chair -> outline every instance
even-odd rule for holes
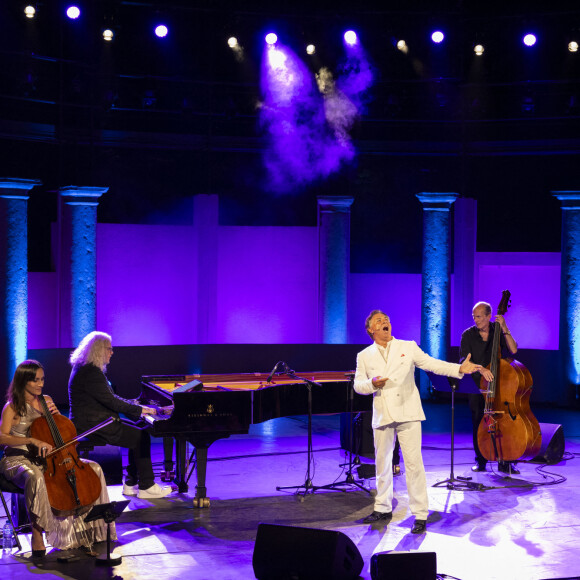
[[[4,477],[4,475],[0,474],[0,496],[5,513],[11,524],[15,540],[19,551],[22,551],[22,546],[18,534],[24,532],[29,525],[28,523],[20,526],[15,524],[12,514],[9,510],[4,496],[4,492],[13,494],[12,500],[14,505],[18,505],[18,501],[17,498],[24,495],[24,490],[17,486],[9,480]]]

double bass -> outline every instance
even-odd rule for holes
[[[61,415],[52,415],[48,407],[44,396],[40,394],[39,399],[44,415],[36,419],[30,427],[30,436],[51,444],[54,449],[43,458],[39,457],[39,462],[45,463],[44,478],[49,502],[54,512],[58,515],[71,515],[81,513],[94,504],[100,496],[101,490],[101,483],[98,476],[89,464],[81,461],[76,450],[76,444],[81,438],[98,430],[116,420],[113,416],[79,436],[74,425],[70,419]]]
[[[501,356],[501,328],[499,322],[494,322],[494,327],[491,362],[489,366],[494,378],[489,384],[482,376],[480,389],[485,398],[484,416],[478,428],[478,444],[481,454],[489,461],[512,461],[532,459],[538,454],[541,446],[541,435],[539,423],[531,410],[529,402],[533,383],[531,375],[527,368],[519,361]],[[498,314],[503,316],[508,310],[511,293],[505,290],[497,310]]]

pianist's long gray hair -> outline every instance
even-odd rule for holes
[[[88,364],[93,364],[105,372],[108,349],[111,345],[112,337],[104,332],[94,331],[85,336],[79,345],[70,356],[70,363],[74,366],[82,366]]]

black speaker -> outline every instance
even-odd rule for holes
[[[371,580],[436,580],[437,575],[436,568],[436,552],[423,552],[411,550],[412,551],[395,551],[376,553],[371,557]]]
[[[341,413],[340,418],[340,444],[342,449],[350,451],[355,454],[374,458],[374,439],[372,425],[372,412],[362,412],[360,413]],[[350,435],[352,429],[352,450],[350,444]]]
[[[355,545],[349,537],[337,531],[259,523],[253,555],[253,567],[256,578],[262,580],[349,580],[358,578],[363,568],[363,559]]]
[[[551,464],[555,464],[561,461],[563,457],[565,449],[565,442],[563,428],[560,424],[539,423],[542,437],[541,447],[539,453],[531,461],[535,463]]]

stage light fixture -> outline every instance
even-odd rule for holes
[[[529,33],[524,36],[523,41],[526,46],[530,47],[534,45],[536,45],[535,44],[537,40],[535,35],[530,33]]]
[[[227,42],[228,42],[228,46],[233,49],[234,48],[238,46],[238,41],[236,37],[230,37]]]
[[[398,50],[399,50],[405,54],[407,54],[409,50],[409,48],[405,41],[406,40],[399,40],[396,45]]]
[[[158,25],[155,29],[155,33],[157,37],[162,38],[166,37],[168,33],[168,28],[164,25],[160,24],[162,25]]]
[[[311,55],[315,54],[316,50],[315,45],[311,44],[309,44],[306,48],[306,50],[307,54]]]
[[[277,35],[275,33],[271,32],[266,35],[265,38],[266,43],[272,46],[272,45],[276,44],[276,43],[278,39]]]
[[[353,30],[349,30],[344,33],[344,39],[346,43],[350,46],[354,46],[357,42],[358,41],[356,32],[353,31]]]
[[[74,20],[80,17],[80,9],[76,6],[69,6],[66,11],[67,17]]]
[[[568,44],[568,48],[569,52],[577,52],[579,47],[578,43],[576,41],[572,41]]]
[[[106,41],[112,41],[114,35],[113,31],[109,29],[105,29],[102,34],[103,34],[103,39]]]
[[[35,6],[29,5],[25,7],[24,12],[26,17],[29,18],[34,18],[36,11],[34,7]]]
[[[474,52],[477,56],[481,56],[484,52],[484,46],[480,44],[478,44],[474,46]]]
[[[444,39],[444,33],[438,30],[432,33],[431,38],[433,42],[437,44],[441,43]]]

